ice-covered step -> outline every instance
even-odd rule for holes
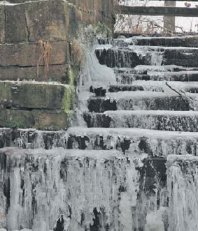
[[[0,148],[7,147],[17,147],[27,149],[34,149],[38,148],[51,149],[56,147],[60,147],[67,148],[67,132],[63,130],[57,131],[42,131],[34,129],[20,129],[0,128]]]
[[[143,90],[150,91],[162,92],[164,91],[163,87],[165,86],[160,86],[160,85],[158,86],[157,84],[153,84],[153,86],[149,85],[148,87],[144,85],[146,85],[143,80],[142,82],[144,83],[139,82],[137,85],[135,82],[135,81],[131,83],[133,84],[119,84],[111,85],[108,87],[108,91],[110,92],[114,92],[131,91],[145,91]]]
[[[119,111],[107,111],[103,113],[84,113],[84,118],[87,123],[88,127],[92,127],[119,128],[138,128],[158,130],[173,131],[197,132],[198,132],[198,111],[166,111],[161,110],[156,111],[148,110],[133,111],[121,110]]]
[[[107,93],[105,97],[91,97],[88,102],[88,108],[90,112],[101,112],[113,110],[113,111],[118,110],[165,110],[186,111],[191,110],[191,103],[188,99],[181,96],[172,91],[168,93],[159,92],[143,91],[137,91],[133,92],[129,91],[114,93]],[[197,94],[189,94],[193,101],[194,98],[195,106],[198,104],[198,98]]]
[[[167,155],[174,154],[178,155],[183,154],[189,154],[198,155],[198,133],[189,132],[161,131],[151,130],[147,129],[125,128],[92,128],[74,127],[68,129],[68,149],[86,149],[95,150],[101,149],[106,150],[117,149],[123,151],[121,152],[139,153],[139,154],[144,153],[148,154],[150,157],[155,156],[162,156],[166,157]]]
[[[134,37],[124,38],[118,38],[113,40],[113,44],[116,45],[131,45],[150,46],[156,46],[175,47],[198,47],[198,36],[189,36],[171,37],[156,37],[138,36],[132,36]],[[107,42],[109,43],[111,41],[106,41],[107,44]],[[103,44],[105,42],[104,40]]]
[[[117,48],[119,47],[103,47],[103,46],[96,48],[95,53],[101,65],[106,65],[109,67],[125,67],[129,68],[135,67],[139,65],[154,65],[158,66],[165,65],[180,65],[188,67],[197,67],[198,65],[197,61],[198,55],[198,48],[180,47],[165,47],[137,46],[133,46],[123,47]]]
[[[105,96],[107,92],[111,92],[124,91],[142,91],[144,90],[142,86],[133,84],[134,85],[127,85],[129,84],[124,85],[118,84],[114,84],[116,85],[105,86],[101,87],[103,86],[91,86],[90,88],[90,92],[91,92],[95,94],[95,96],[100,96],[98,97]]]
[[[183,71],[187,72],[194,71],[198,71],[198,68],[196,67],[186,67],[179,65],[180,66],[174,65],[165,65],[161,66],[151,65],[139,65],[133,68],[114,68],[114,72],[117,74],[144,74],[156,72],[179,72]]]
[[[136,85],[141,87],[144,91],[157,91],[164,92],[169,94],[175,92],[181,93],[181,94],[186,92],[193,93],[197,93],[198,91],[198,82],[189,82],[171,81],[151,81],[153,80],[148,81],[140,80],[136,80],[138,81],[133,81],[132,85],[129,85],[129,86],[130,86]],[[123,85],[122,84],[119,84],[118,87],[120,86],[120,89]],[[123,86],[128,86],[127,84]],[[191,95],[190,93],[189,95]]]
[[[171,218],[171,222],[169,224],[169,230],[172,231],[178,230],[182,231],[189,230],[189,231],[198,230],[198,215],[197,211],[198,207],[198,199],[197,201],[198,193],[198,157],[190,155],[182,155],[180,156],[172,155],[168,157],[167,168],[167,188],[170,196],[169,201],[169,213]]]
[[[176,91],[180,92],[198,93],[198,83],[196,82],[189,82],[169,81],[155,81],[151,80],[149,81],[141,80],[137,80],[135,81],[134,81],[130,84],[119,84],[111,85],[106,89],[110,92],[130,91],[145,91],[164,92],[172,92],[172,93]]]
[[[91,150],[71,150],[55,149],[46,151],[42,149],[28,150],[7,148],[0,150],[0,157],[1,161],[0,170],[0,190],[1,200],[0,209],[2,214],[0,228],[11,230],[31,229],[36,231],[43,230],[58,230],[58,224],[62,223],[67,229],[72,231],[83,230],[92,230],[100,224],[101,229],[106,229],[119,231],[126,227],[126,230],[132,230],[132,228],[141,226],[143,230],[146,225],[146,215],[153,211],[146,204],[153,200],[155,196],[152,191],[155,187],[156,182],[154,177],[155,171],[162,170],[162,166],[161,162],[151,161],[144,162],[146,155],[124,155],[117,151]],[[146,197],[143,204],[138,196],[142,187],[147,191],[147,199]],[[164,174],[159,173],[160,182],[165,179]],[[162,158],[163,167],[163,172],[165,172],[165,163]],[[152,182],[149,177],[153,177]]]
[[[192,81],[198,81],[198,71],[188,71],[170,72],[157,72],[159,71],[150,72],[148,71],[147,73],[143,74],[134,74],[122,73],[116,74],[116,79],[117,83],[124,84],[130,84],[137,80],[152,81],[181,81],[185,82]]]

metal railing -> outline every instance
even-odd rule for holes
[[[160,7],[158,6],[134,6],[116,5],[115,8],[115,12],[120,14],[135,15],[143,15],[162,16],[160,15],[167,16],[173,16],[192,17],[198,17],[198,8],[179,7],[173,6],[176,1],[165,1],[165,5]],[[185,0],[181,0],[183,1]]]
[[[117,4],[114,6],[115,12],[115,14],[122,15],[126,15],[131,16],[135,15],[142,16],[161,16],[163,17],[164,25],[164,31],[174,33],[176,29],[176,22],[175,18],[178,17],[198,17],[198,0],[194,1],[193,0],[189,1],[185,0],[170,1],[154,0],[157,2],[164,2],[163,6],[152,6],[148,5],[148,7],[146,4],[142,6],[137,6],[131,5],[133,6],[121,5]],[[177,6],[176,2],[182,2],[184,3],[183,7]],[[193,4],[195,5],[192,8],[190,4],[194,2],[197,2],[197,5]]]

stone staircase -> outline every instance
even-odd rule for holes
[[[183,230],[194,231],[198,227],[195,214],[197,203],[192,209],[193,215],[188,215],[182,202],[179,211],[174,203],[180,203],[175,195],[181,196],[176,188],[183,190],[186,184],[193,193],[198,194],[196,187],[192,185],[195,181],[190,174],[196,175],[197,159],[191,156],[188,161],[188,154],[196,156],[198,147],[198,64],[197,60],[198,52],[197,38],[193,37],[169,38],[141,38],[115,39],[108,45],[101,39],[100,44],[96,49],[95,53],[100,63],[114,69],[116,82],[107,82],[107,86],[93,83],[87,103],[87,110],[82,113],[87,126],[83,127],[71,127],[66,131],[45,131],[33,129],[14,129],[2,128],[0,132],[0,156],[1,160],[0,183],[0,195],[2,199],[0,203],[0,227],[8,230],[61,231],[67,230],[76,231],[177,231]],[[181,219],[185,219],[183,226],[178,226]],[[192,183],[186,183],[185,178],[190,179]],[[193,172],[189,171],[189,166],[193,166]],[[191,195],[188,191],[183,197]]]

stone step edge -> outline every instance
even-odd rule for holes
[[[102,136],[115,135],[129,137],[138,137],[147,136],[155,138],[171,139],[180,138],[189,139],[193,138],[197,138],[198,140],[198,132],[172,131],[152,130],[153,129],[132,128],[102,128],[94,127],[96,128],[90,127],[91,128],[85,127],[70,127],[66,130],[56,130],[58,131],[50,130],[39,130],[31,128],[22,129],[20,128],[10,128],[6,127],[4,128],[0,128],[0,135],[5,134],[17,133],[18,132],[22,134],[34,133],[40,135],[47,134],[63,136],[67,137],[70,136],[80,136],[82,137],[87,135],[87,136],[91,134]]]
[[[68,128],[67,133],[68,135],[81,136],[85,136],[91,134],[102,136],[114,135],[130,137],[147,137],[145,136],[156,138],[162,138],[168,140],[168,139],[183,138],[191,139],[192,138],[197,138],[198,140],[198,132],[190,132],[170,131],[154,130],[150,129],[132,128],[102,128],[94,127],[96,128],[90,127],[91,128],[79,127],[72,127]]]
[[[2,156],[1,155],[5,155],[8,157],[15,158],[16,160],[19,159],[24,158],[27,156],[35,158],[53,159],[65,157],[83,158],[87,158],[87,157],[91,158],[102,159],[107,159],[113,157],[121,158],[125,158],[120,151],[116,150],[81,150],[57,148],[52,149],[48,150],[42,149],[22,149],[14,147],[6,147],[1,149],[0,148],[0,157]]]

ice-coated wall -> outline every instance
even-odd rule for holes
[[[0,210],[1,214],[0,219],[0,228],[6,228],[9,230],[31,229],[35,231],[64,230],[78,231],[83,230],[97,230],[126,231],[133,230],[133,209],[136,205],[137,196],[139,189],[139,183],[140,175],[136,168],[139,164],[131,157],[127,157],[120,154],[115,151],[86,151],[55,149],[51,151],[45,151],[41,149],[35,150],[5,149],[1,149],[0,154],[1,171],[0,172]]]
[[[169,199],[170,197],[169,206],[169,231],[187,231],[185,230],[191,231],[198,230],[198,198],[198,158],[190,155],[179,156],[172,155],[168,157],[168,174],[167,172]]]

